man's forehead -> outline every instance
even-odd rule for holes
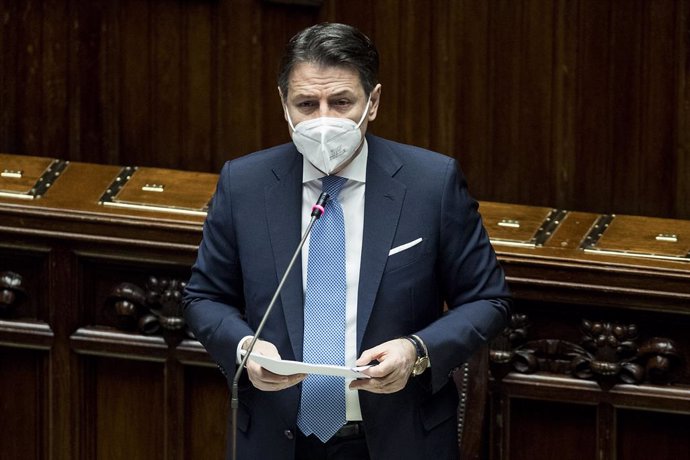
[[[297,64],[292,70],[289,77],[289,84],[290,92],[294,95],[303,93],[324,92],[328,94],[362,93],[363,89],[359,75],[355,70],[347,66],[334,66],[322,65],[309,62],[303,62]]]

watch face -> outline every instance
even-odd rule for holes
[[[415,362],[412,373],[413,376],[417,376],[421,374],[427,369],[429,361],[427,357],[421,357]]]

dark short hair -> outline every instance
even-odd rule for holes
[[[292,71],[296,64],[306,62],[331,67],[347,67],[356,71],[359,75],[362,86],[368,97],[378,82],[379,58],[377,49],[369,38],[357,29],[348,25],[336,23],[321,23],[305,29],[293,36],[287,44],[281,63],[278,75],[278,85],[285,99],[288,94],[289,79]]]

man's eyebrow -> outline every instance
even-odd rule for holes
[[[345,96],[355,96],[355,94],[352,90],[346,89],[333,93],[328,96],[328,98],[335,98]]]
[[[332,93],[328,95],[328,99],[331,99],[345,96],[352,97],[356,96],[356,93],[352,90],[348,89],[344,89],[339,91]],[[315,98],[319,97],[318,94],[304,91],[306,92],[294,92],[292,97],[295,99],[308,99]]]
[[[305,91],[294,90],[289,94],[294,98],[312,98],[317,96],[316,93]]]

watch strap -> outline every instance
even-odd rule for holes
[[[414,335],[403,336],[404,338],[410,341],[415,347],[417,355],[417,359],[422,358],[428,356],[426,348],[421,340],[418,336]]]
[[[422,340],[416,335],[412,335],[408,336],[403,337],[411,342],[414,346],[416,350],[417,357],[412,370],[412,376],[415,377],[422,374],[429,366],[430,362],[429,361],[428,352],[426,347]]]

